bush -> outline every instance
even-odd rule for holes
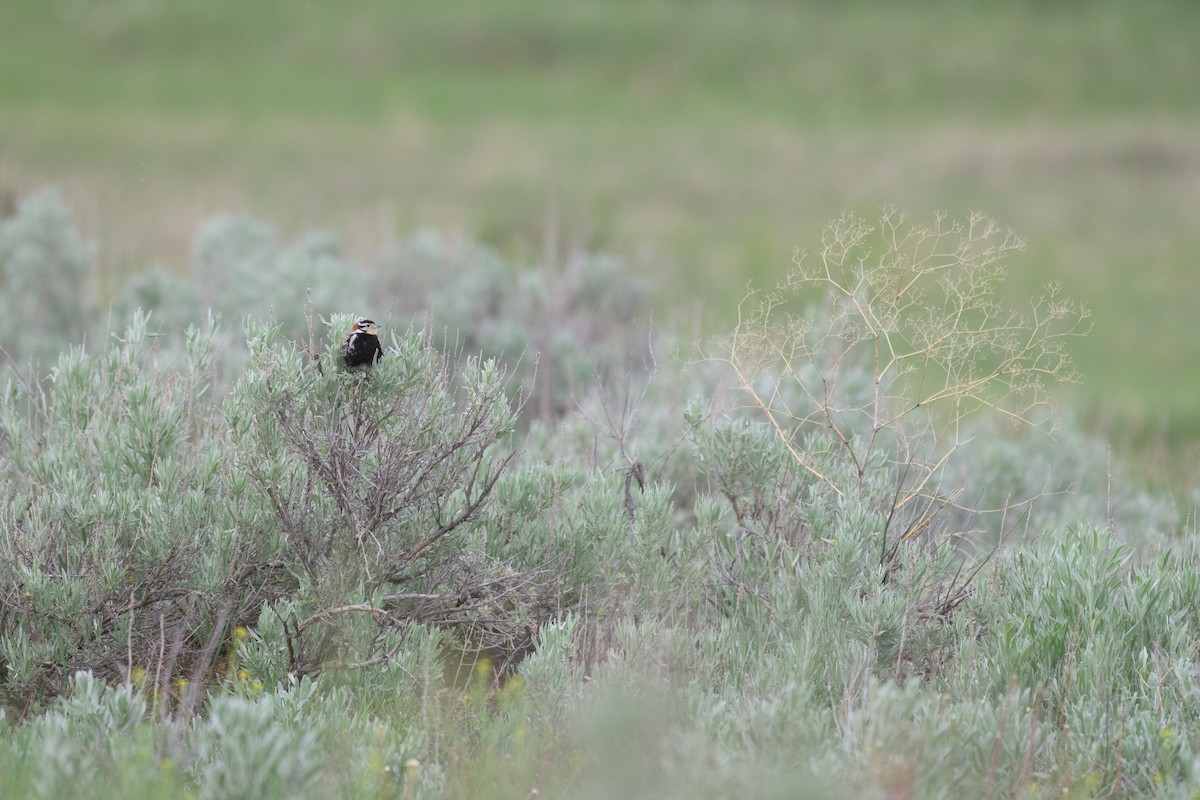
[[[466,351],[509,361],[524,385],[532,386],[535,371],[538,379],[527,412],[540,419],[558,418],[573,409],[573,396],[585,392],[597,374],[609,380],[622,378],[633,355],[644,350],[650,325],[651,285],[645,277],[632,274],[615,258],[574,252],[562,263],[545,263],[521,269],[504,262],[492,252],[468,243],[455,243],[428,232],[401,243],[380,257],[373,280],[385,295],[397,298],[404,311],[420,322],[428,321],[433,330],[445,330],[447,340]]]
[[[506,395],[507,378],[496,362],[467,358],[456,364],[432,348],[427,332],[412,330],[394,339],[386,358],[366,370],[348,371],[341,367],[336,348],[350,318],[334,317],[327,348],[311,354],[279,339],[277,328],[250,325],[251,364],[223,406],[237,476],[252,485],[260,503],[253,521],[275,539],[304,600],[293,612],[304,615],[287,632],[291,671],[305,674],[331,658],[346,665],[388,661],[398,648],[401,638],[379,639],[380,626],[399,634],[411,622],[468,624],[491,646],[514,650],[527,643],[532,620],[520,618],[538,595],[534,578],[466,544],[501,475],[514,457],[508,441],[517,416]],[[363,619],[367,625],[347,624],[343,618]]]
[[[78,668],[118,682],[142,673],[164,688],[179,674],[206,679],[233,627],[276,615],[283,618],[283,638],[273,642],[288,671],[302,675],[332,662],[345,665],[388,662],[396,653],[407,625],[417,622],[470,627],[474,635],[512,652],[528,644],[537,591],[533,576],[468,545],[472,527],[513,455],[506,440],[516,419],[497,365],[466,358],[455,367],[416,330],[398,338],[384,362],[362,373],[340,370],[335,353],[314,355],[279,340],[277,327],[251,324],[250,365],[219,410],[207,393],[214,331],[193,329],[188,335],[188,358],[181,368],[159,365],[147,335],[147,316],[137,315],[124,337],[94,356],[80,349],[60,357],[47,384],[10,380],[0,419],[4,523],[9,533],[0,543],[0,579],[4,587],[0,639],[10,697],[54,696]],[[336,319],[329,346],[334,346],[345,319]]]
[[[74,229],[68,209],[60,194],[49,188],[21,200],[15,216],[0,220],[0,344],[7,361],[22,363],[29,359],[43,363],[52,361],[66,346],[79,342],[88,327],[92,311],[87,292],[88,270],[95,258],[95,248]]]
[[[210,365],[210,331],[194,329],[188,333],[188,359],[181,369],[159,366],[147,336],[145,315],[138,315],[122,339],[112,341],[94,355],[78,348],[59,357],[46,384],[10,375],[0,416],[0,471],[4,475],[0,511],[8,535],[0,542],[0,645],[9,693],[21,697],[59,693],[74,670],[88,669],[107,680],[124,680],[134,666],[153,672],[168,650],[173,661],[182,651],[199,651],[224,612],[258,600],[235,580],[242,549],[257,550],[259,543],[243,541],[229,524],[224,453],[205,393]]]

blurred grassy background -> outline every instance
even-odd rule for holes
[[[384,242],[425,225],[477,237],[520,260],[579,246],[613,251],[661,278],[664,313],[684,315],[698,334],[716,332],[729,321],[747,280],[767,286],[785,274],[795,245],[816,244],[823,224],[845,208],[867,214],[889,202],[915,213],[985,211],[1029,239],[1030,251],[1010,264],[1014,300],[1054,280],[1095,309],[1097,329],[1075,349],[1086,382],[1068,399],[1077,414],[1169,471],[1188,465],[1200,432],[1200,46],[1200,5],[1192,0],[1038,2],[1015,0],[788,2],[781,0],[614,0],[610,2],[239,2],[235,0],[6,0],[0,7],[0,188],[13,197],[48,182],[60,185],[102,253],[95,289],[103,298],[129,272],[154,263],[181,266],[200,220],[219,211],[242,211],[294,232],[314,226],[334,228],[358,258],[369,258]]]

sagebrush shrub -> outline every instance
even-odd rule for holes
[[[630,272],[615,258],[575,252],[561,263],[543,263],[522,268],[505,262],[490,251],[468,243],[452,242],[431,233],[398,244],[375,264],[376,281],[388,295],[396,297],[420,321],[428,320],[433,330],[445,330],[449,341],[469,352],[508,360],[522,382],[535,388],[525,411],[540,418],[558,418],[573,409],[573,395],[586,391],[597,373],[609,379],[622,375],[633,356],[644,350],[650,323],[651,283],[646,277]]]
[[[88,286],[88,271],[95,259],[95,245],[85,240],[74,227],[66,204],[57,190],[45,189],[22,200],[14,217],[0,220],[0,347],[8,360],[21,364],[30,358],[48,365],[66,347],[80,342],[90,323],[93,305]]]
[[[278,328],[250,327],[251,364],[223,406],[236,465],[254,487],[305,598],[306,619],[296,621],[288,636],[293,671],[307,672],[331,657],[346,663],[389,659],[399,640],[375,641],[380,627],[401,631],[409,622],[471,622],[499,645],[514,648],[514,637],[528,636],[529,619],[518,625],[519,607],[537,592],[533,579],[465,543],[513,454],[508,442],[518,413],[507,397],[508,378],[496,362],[467,358],[456,364],[433,348],[428,333],[413,329],[395,336],[385,358],[368,369],[345,370],[334,353],[350,317],[334,317],[326,349],[314,355],[278,338]],[[357,617],[368,625],[347,624]]]
[[[25,698],[58,693],[74,670],[87,669],[109,680],[128,680],[136,673],[165,688],[178,675],[202,677],[226,653],[224,643],[234,625],[251,625],[271,614],[283,617],[277,652],[260,658],[298,674],[327,666],[386,662],[396,654],[406,626],[415,622],[468,627],[479,637],[510,652],[528,645],[539,584],[534,577],[474,544],[470,533],[513,454],[508,439],[516,419],[504,372],[493,362],[452,359],[433,350],[426,333],[414,329],[396,337],[387,359],[365,372],[341,370],[335,347],[345,319],[337,319],[318,354],[278,338],[278,327],[250,324],[250,366],[219,407],[208,394],[214,329],[190,331],[185,363],[157,359],[144,315],[138,314],[124,336],[95,355],[80,349],[60,357],[45,385],[33,379],[9,380],[0,414],[0,469],[4,478],[0,509],[6,534],[0,541],[0,649],[9,696]]]
[[[71,672],[87,668],[108,679],[122,679],[134,665],[150,671],[165,647],[181,646],[207,634],[223,607],[254,599],[232,584],[240,542],[226,520],[225,459],[205,393],[210,362],[209,331],[195,329],[188,334],[188,359],[182,369],[159,367],[146,332],[146,316],[136,317],[123,337],[94,354],[79,348],[58,358],[47,383],[9,377],[0,416],[0,469],[4,476],[0,510],[7,536],[0,540],[3,602],[0,642],[9,690],[19,694],[60,691]]]

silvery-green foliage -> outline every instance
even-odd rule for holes
[[[1044,685],[1048,698],[1065,703],[1084,686],[1101,697],[1112,697],[1144,686],[1151,665],[1156,673],[1173,681],[1175,658],[1190,659],[1191,647],[1186,633],[1200,624],[1200,612],[1195,604],[1200,595],[1200,585],[1184,566],[1192,560],[1187,553],[1165,555],[1148,565],[1137,565],[1132,551],[1114,541],[1108,533],[1092,528],[1048,534],[1021,550],[1001,554],[994,577],[981,585],[979,598],[969,609],[995,644],[980,676],[996,687],[1013,676],[1027,686]],[[1161,696],[1166,687],[1159,687],[1155,693]]]
[[[559,736],[564,728],[569,725],[584,689],[583,678],[585,671],[579,655],[578,640],[583,634],[578,616],[568,613],[556,620],[543,625],[539,631],[536,650],[521,662],[519,670],[532,724],[543,731],[544,735],[551,737]]]
[[[365,653],[378,656],[377,625],[401,625],[408,620],[441,621],[464,618],[476,604],[466,605],[461,593],[476,585],[482,593],[473,598],[498,613],[515,599],[505,592],[521,583],[520,576],[500,561],[464,544],[512,456],[505,443],[515,423],[515,412],[506,395],[507,377],[495,362],[469,358],[456,362],[434,350],[425,331],[411,330],[390,336],[386,357],[369,369],[345,370],[335,347],[350,319],[342,315],[331,320],[327,350],[312,355],[279,338],[279,326],[247,325],[252,361],[223,407],[237,464],[267,509],[305,596],[304,607],[314,625],[302,648],[293,630],[291,669],[310,669],[334,653],[353,661]],[[325,617],[325,608],[356,608]]]
[[[1163,545],[1179,527],[1180,510],[1169,495],[1147,491],[1102,440],[1084,434],[1076,425],[1066,425],[1052,437],[1033,429],[1014,431],[1005,426],[979,424],[968,431],[975,438],[969,457],[947,465],[947,483],[962,486],[961,496],[969,507],[982,510],[1008,510],[974,514],[962,526],[977,527],[987,534],[974,541],[978,549],[992,548],[1002,533],[1011,543],[1062,526],[1084,524],[1105,528],[1111,526],[1124,542],[1145,549]]]
[[[307,332],[305,310],[311,306],[321,311],[329,309],[362,308],[379,305],[379,295],[371,296],[367,272],[343,260],[339,242],[329,234],[314,232],[301,237],[290,245],[283,244],[272,229],[260,223],[237,217],[218,217],[206,224],[197,235],[190,270],[191,280],[199,294],[200,306],[213,308],[236,326],[249,317],[276,320],[285,336],[298,339]],[[380,308],[372,314],[381,320],[388,309]]]
[[[472,518],[479,491],[490,490],[491,470],[506,461],[492,451],[510,431],[515,419],[504,393],[504,376],[495,363],[466,359],[453,374],[450,361],[435,352],[421,331],[410,331],[394,337],[386,357],[369,370],[345,371],[335,352],[314,364],[303,351],[278,339],[278,328],[255,325],[249,329],[252,363],[224,407],[233,437],[243,452],[244,467],[278,511],[293,547],[307,546],[302,557],[320,560],[345,547],[361,556],[366,574],[379,581],[402,566],[389,560],[433,534],[439,537]],[[341,317],[329,328],[336,333],[349,321]]]
[[[68,209],[58,190],[44,189],[23,199],[13,217],[0,221],[0,347],[10,360],[20,363],[30,359],[47,363],[69,345],[80,343],[90,322],[92,303],[88,287],[88,269],[95,259],[95,246],[84,239],[74,226]]]
[[[676,509],[671,488],[661,483],[639,487],[624,469],[615,468],[623,461],[597,456],[611,467],[601,470],[588,460],[555,458],[541,440],[544,430],[536,425],[530,437],[536,440],[519,463],[498,481],[494,501],[485,512],[488,552],[518,563],[537,564],[556,575],[560,607],[571,608],[587,600],[594,612],[638,603],[645,592],[677,597],[679,570],[696,567],[695,560],[683,562],[673,558]],[[581,444],[593,456],[608,445],[587,446],[588,433],[596,434],[589,424],[577,419],[561,424],[552,440],[560,446],[579,435]]]
[[[0,541],[0,583],[5,605],[0,618],[0,645],[9,664],[9,689],[61,688],[70,668],[91,668],[110,680],[133,666],[146,667],[170,640],[211,626],[223,604],[245,601],[240,587],[227,597],[232,573],[256,563],[257,543],[246,541],[227,515],[224,454],[215,433],[207,392],[212,329],[189,331],[184,364],[160,364],[147,335],[147,317],[136,315],[125,333],[93,354],[78,347],[59,357],[46,383],[9,379],[0,413],[0,473],[4,477],[0,516],[6,534]]]
[[[128,686],[109,687],[89,672],[78,672],[73,677],[69,693],[56,701],[52,709],[53,713],[65,718],[74,735],[83,740],[102,741],[97,734],[112,732],[119,737],[133,736],[134,728],[145,718],[146,710],[145,698],[135,694]]]
[[[427,232],[399,244],[376,264],[376,282],[382,291],[410,308],[414,318],[444,332],[449,345],[488,357],[503,358],[526,385],[537,371],[536,389],[527,410],[538,416],[560,416],[572,407],[572,396],[585,391],[597,372],[605,376],[620,375],[634,355],[644,352],[649,329],[651,292],[649,281],[627,269],[615,258],[581,253],[573,254],[562,263],[527,266],[508,264],[491,251],[469,243],[451,241]]]
[[[432,729],[437,695],[420,692],[407,682],[404,668],[399,664],[391,664],[378,671],[362,670],[321,677],[319,685],[310,679],[291,680],[271,695],[276,708],[276,725],[311,732],[309,759],[319,766],[315,796],[357,797],[362,796],[394,796],[400,789],[435,789],[439,784],[439,765],[429,757],[438,731]],[[408,775],[414,758],[420,765],[416,775]]]
[[[400,629],[389,629],[377,634],[384,639],[383,646],[394,651],[394,656],[378,668],[368,669],[331,671],[320,678],[323,689],[337,688],[346,699],[347,707],[363,717],[413,719],[431,713],[429,703],[445,686],[444,655],[454,638],[447,628],[440,628],[420,623],[412,623]],[[323,702],[332,702],[325,693]],[[422,732],[417,730],[412,735],[421,736]]]
[[[24,763],[28,771],[14,783],[5,780],[5,796],[45,798],[100,796],[99,787],[93,784],[98,776],[123,772],[127,765],[150,766],[140,758],[147,747],[146,702],[126,686],[107,686],[86,671],[73,675],[69,692],[60,698],[16,734],[16,743],[24,752]]]
[[[452,364],[417,330],[396,337],[387,360],[369,371],[345,371],[336,357],[337,331],[349,320],[337,319],[317,363],[308,350],[276,339],[278,327],[250,326],[254,359],[220,409],[209,394],[215,332],[212,322],[174,338],[169,352],[159,351],[146,314],[138,312],[123,335],[97,354],[77,349],[60,357],[46,382],[10,379],[0,411],[0,470],[5,478],[0,517],[6,535],[0,539],[0,650],[10,697],[60,692],[70,668],[91,668],[108,680],[139,672],[169,684],[181,659],[205,669],[233,625],[260,627],[238,645],[255,681],[271,683],[288,673],[355,661],[359,654],[388,661],[406,646],[402,626],[413,620],[464,624],[493,633],[506,648],[518,647],[512,636],[528,638],[538,588],[529,575],[552,572],[540,566],[523,571],[476,545],[471,531],[512,454],[506,443],[515,421],[504,374],[495,363],[468,359]]]
[[[1034,753],[1034,766],[1094,773],[1095,787],[1113,785],[1118,749],[1126,789],[1141,794],[1153,787],[1186,786],[1197,777],[1194,763],[1181,742],[1200,722],[1196,709],[1200,691],[1195,669],[1195,645],[1190,632],[1196,629],[1200,584],[1195,571],[1195,548],[1189,545],[1145,562],[1102,530],[1085,529],[1050,532],[1023,548],[1002,554],[993,573],[979,583],[978,594],[967,607],[960,667],[942,674],[949,692],[964,696],[981,692],[994,698],[1014,691],[1034,694],[1042,727],[1056,733],[1058,744]],[[1026,700],[1017,709],[1032,705]]]
[[[218,216],[206,222],[196,235],[190,267],[193,277],[203,279],[198,285],[201,303],[210,307],[224,308],[230,299],[244,294],[248,297],[263,298],[274,278],[274,262],[281,248],[276,234],[269,226],[246,218],[234,216]],[[265,308],[255,308],[254,316],[263,316]]]
[[[237,644],[237,655],[240,665],[251,676],[265,686],[287,685],[290,678],[289,670],[292,666],[288,657],[288,633],[285,627],[285,620],[296,618],[303,611],[297,598],[279,598],[272,603],[264,602],[252,626],[248,626],[247,637]]]
[[[277,254],[273,267],[273,285],[261,296],[269,300],[270,308],[258,313],[244,298],[239,299],[241,311],[249,315],[269,315],[290,336],[299,337],[306,329],[306,308],[325,309],[375,308],[371,313],[379,321],[390,321],[392,317],[391,301],[373,288],[369,270],[350,263],[343,254],[340,241],[330,232],[314,231],[302,235]]]
[[[271,227],[242,217],[219,216],[206,223],[196,235],[191,263],[183,278],[156,267],[129,275],[117,292],[110,317],[119,325],[137,308],[153,313],[152,328],[168,339],[192,324],[198,324],[206,313],[215,314],[237,329],[247,317],[270,318],[280,325],[282,334],[300,341],[308,334],[308,322],[314,308],[319,313],[341,308],[377,306],[381,295],[371,290],[369,271],[345,261],[339,240],[330,233],[315,231],[302,235],[290,244],[282,242]],[[235,335],[224,338],[221,350],[231,370],[241,369],[245,346]],[[391,308],[380,308],[372,313],[382,321]]]
[[[567,614],[559,619],[542,626],[539,632],[537,651],[523,662],[520,668],[520,674],[532,695],[566,708],[570,694],[582,676],[580,666],[576,660],[576,639],[579,621],[577,615]]]
[[[122,325],[140,310],[151,315],[151,328],[162,335],[167,342],[181,330],[190,325],[200,324],[204,320],[205,310],[199,300],[195,286],[162,267],[153,267],[132,274],[120,286],[111,304],[109,319],[113,324]]]
[[[918,681],[895,682],[870,679],[857,700],[845,707],[836,746],[843,770],[853,776],[846,792],[850,796],[866,794],[873,785],[885,789],[905,786],[917,797],[953,797],[978,791],[982,783],[991,782],[998,796],[1012,796],[1024,782],[1033,783],[1045,776],[1045,764],[1033,763],[1021,769],[1027,752],[1049,752],[1059,741],[1053,725],[1035,721],[1036,692],[1031,689],[1015,691],[992,700],[932,696]]]
[[[254,700],[229,695],[214,697],[208,706],[206,715],[192,732],[190,744],[197,751],[200,797],[215,800],[234,798],[249,800],[266,800],[270,798],[297,798],[321,796],[316,785],[320,763],[316,735],[312,728],[296,718],[295,712],[304,691],[295,689],[281,696],[268,694]]]
[[[696,450],[697,465],[712,493],[726,499],[737,526],[720,540],[733,560],[744,560],[749,550],[773,549],[784,544],[791,553],[801,553],[808,542],[809,535],[802,504],[809,482],[773,430],[761,423],[744,417],[726,417],[707,425],[694,428],[691,439]],[[775,555],[787,563],[793,556],[777,551]]]
[[[498,306],[506,284],[511,280],[511,269],[496,252],[465,239],[448,237],[427,228],[394,242],[383,250],[369,269],[378,282],[378,288],[384,295],[396,297],[397,313],[415,318],[423,318],[432,306],[442,309],[438,316],[444,320],[434,327],[445,325],[455,332],[459,324],[483,317],[489,321],[502,310]]]

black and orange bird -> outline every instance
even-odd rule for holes
[[[361,318],[353,324],[349,333],[341,346],[341,353],[345,367],[352,368],[372,364],[383,356],[383,350],[378,335],[379,327],[373,320]]]

